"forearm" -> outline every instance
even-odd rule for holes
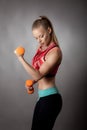
[[[20,56],[19,59],[19,60],[25,69],[28,73],[29,74],[30,74],[35,81],[39,81],[37,80],[41,79],[42,76],[40,72],[39,71],[34,69],[30,64],[26,62],[24,58]]]

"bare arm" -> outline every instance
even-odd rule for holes
[[[19,61],[20,61],[25,69],[28,73],[29,74],[30,74],[35,81],[37,81],[44,77],[47,73],[49,73],[52,68],[60,62],[61,53],[59,49],[56,48],[50,52],[47,57],[45,62],[42,64],[39,70],[35,70],[29,63],[27,63],[23,57],[24,56],[18,56]]]
[[[28,73],[29,74],[30,74],[35,81],[36,81],[41,78],[41,75],[39,71],[34,69],[24,58],[23,56],[19,56],[18,58],[21,63],[25,69]]]

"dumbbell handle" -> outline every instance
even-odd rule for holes
[[[26,80],[25,85],[27,88],[28,95],[29,94],[35,93],[34,92],[33,84],[35,83],[34,80]]]

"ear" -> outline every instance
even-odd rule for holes
[[[48,29],[48,33],[51,34],[52,30],[49,26]]]

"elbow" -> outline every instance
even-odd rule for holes
[[[38,71],[35,72],[37,73],[32,74],[32,78],[36,81],[40,80],[43,75]]]

